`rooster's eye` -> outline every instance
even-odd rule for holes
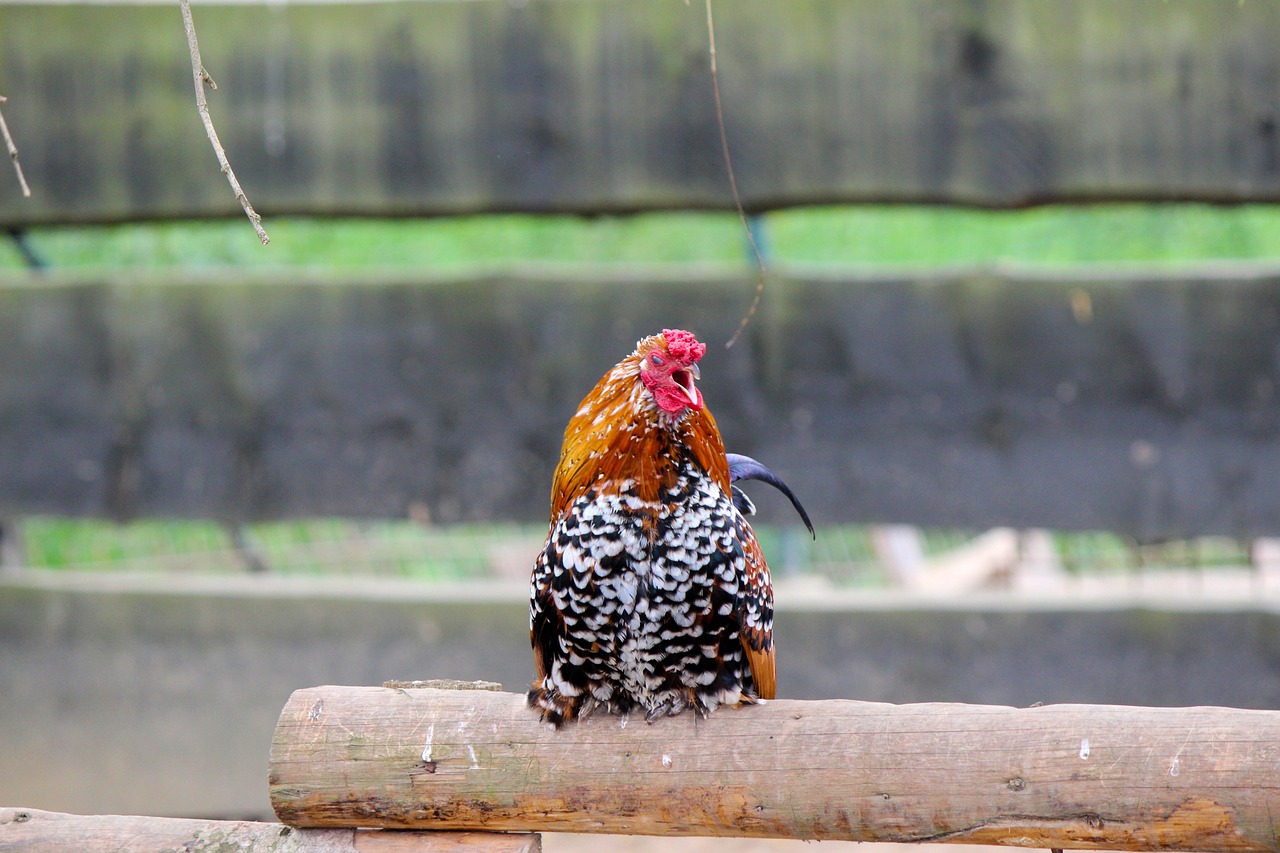
[[[659,366],[664,363],[663,359],[656,353],[650,356],[650,360],[654,365]]]

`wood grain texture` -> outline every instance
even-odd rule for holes
[[[740,710],[721,710],[705,721],[688,714],[654,723],[600,716],[555,732],[540,724],[518,694],[320,686],[295,692],[281,714],[271,752],[269,792],[280,820],[299,826],[364,826],[764,837],[909,842],[932,841],[1089,849],[1223,851],[1279,850],[1272,814],[1280,814],[1280,713],[1207,707],[1178,709],[1069,705],[1022,708],[946,704],[892,705],[841,700],[779,701]]]
[[[541,846],[539,835],[468,832],[389,831],[345,829],[300,829],[269,822],[201,820],[125,815],[76,815],[25,808],[0,808],[0,850],[4,853],[35,853],[54,850],[79,851],[111,850],[117,853],[222,853],[231,849],[243,853],[434,853],[539,853]]]

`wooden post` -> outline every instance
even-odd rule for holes
[[[948,704],[893,705],[842,700],[810,701],[781,700],[743,709],[722,709],[704,721],[689,714],[646,724],[643,719],[598,716],[555,732],[539,722],[520,695],[479,691],[322,687],[296,691],[284,709],[275,732],[270,761],[270,795],[277,815],[286,824],[764,837],[906,842],[958,842],[1050,848],[1213,851],[1280,851],[1273,817],[1280,814],[1280,712],[1201,707],[1179,709],[1070,705],[1021,708]]]
[[[17,518],[9,516],[0,516],[0,575],[7,573],[18,573],[26,564],[20,524]]]
[[[76,815],[21,808],[0,808],[0,852],[5,853],[35,853],[39,851],[114,850],[132,853],[171,853],[179,850],[188,853],[215,853],[232,850],[248,853],[450,853],[538,853],[541,849],[540,836],[525,834],[449,832],[405,832],[345,829],[297,829],[276,823],[203,820],[117,815]]]

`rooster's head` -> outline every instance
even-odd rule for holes
[[[645,338],[638,344],[637,354],[640,358],[640,378],[651,394],[657,407],[668,415],[678,416],[687,409],[698,410],[703,408],[703,397],[694,382],[701,377],[697,363],[707,349],[691,332],[675,329],[666,329],[660,334]]]

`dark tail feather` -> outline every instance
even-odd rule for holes
[[[742,480],[758,480],[774,486],[788,498],[802,519],[806,527],[816,540],[816,533],[807,513],[791,489],[773,472],[755,459],[739,454],[727,453],[731,482]],[[735,487],[733,497],[735,505],[743,514],[750,514],[755,508],[742,492]]]

